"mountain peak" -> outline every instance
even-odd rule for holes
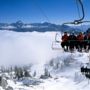
[[[23,24],[24,23],[20,20],[19,20],[15,23],[19,24]]]

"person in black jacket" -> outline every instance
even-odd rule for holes
[[[72,51],[73,51],[76,46],[76,37],[74,33],[71,33],[68,38],[69,44],[69,50]]]
[[[88,41],[88,34],[86,33],[84,33],[84,41],[83,42],[84,50],[87,51]]]
[[[90,49],[90,31],[88,34],[88,52]]]

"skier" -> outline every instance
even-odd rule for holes
[[[69,36],[68,40],[69,42],[69,47],[70,51],[73,51],[76,45],[76,37],[74,33],[71,33]]]
[[[68,51],[68,36],[67,32],[64,32],[64,36],[63,34],[62,39],[61,45],[64,50],[64,51]],[[65,49],[65,47],[66,47],[66,48]]]
[[[88,50],[90,50],[90,31],[88,34]]]
[[[78,51],[82,52],[83,45],[84,37],[83,33],[81,31],[77,37],[78,50]]]
[[[88,40],[88,35],[85,31],[84,33],[84,40],[83,44],[85,52],[87,52]]]

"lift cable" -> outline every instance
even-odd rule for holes
[[[37,2],[33,0],[32,1],[36,7],[37,9],[38,7],[38,9],[44,17],[45,17],[46,21],[50,22],[50,19],[49,18],[41,7],[38,3],[39,2]]]

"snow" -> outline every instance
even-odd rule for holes
[[[23,86],[23,85],[18,83],[16,84],[12,84],[12,82],[9,83],[13,86],[14,90],[59,90],[57,89],[66,90],[89,90],[90,86],[90,84],[88,84],[88,80],[83,81],[79,83],[78,84],[71,79],[70,79],[63,77],[59,77],[59,78],[55,80],[56,79],[52,79],[44,80],[43,83],[39,84],[41,85],[31,86],[33,85],[26,87],[28,86]]]
[[[89,90],[90,88],[90,81],[85,76],[81,74],[80,69],[80,68],[82,65],[86,65],[89,63],[90,57],[90,51],[89,53],[85,53],[85,52],[80,53],[76,51],[73,53],[65,52],[57,50],[52,50],[51,47],[52,41],[54,41],[54,39],[56,32],[44,32],[46,33],[32,32],[20,33],[9,31],[0,31],[0,61],[1,59],[0,65],[8,66],[12,65],[27,65],[31,63],[33,64],[31,69],[31,73],[34,73],[32,72],[37,71],[37,77],[29,78],[23,78],[23,80],[19,81],[15,81],[11,79],[12,80],[7,80],[8,82],[8,86],[14,87],[12,88],[15,90]],[[46,67],[50,73],[52,77],[53,78],[44,79],[40,79],[39,76],[43,74]],[[0,89],[0,90],[4,90],[1,86]],[[51,60],[53,63],[50,65]]]
[[[35,26],[31,25],[23,25],[22,28],[33,28]]]
[[[7,29],[15,29],[16,27],[9,25],[7,26],[3,26],[0,28]]]

